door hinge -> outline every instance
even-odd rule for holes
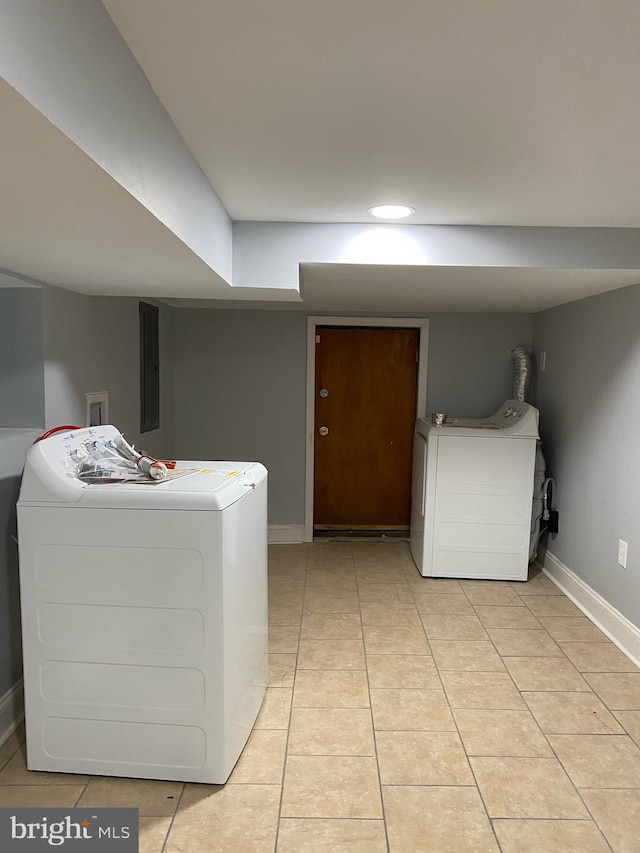
[[[315,338],[315,342],[316,344],[320,343],[320,335],[316,335]]]

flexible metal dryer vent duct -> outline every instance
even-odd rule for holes
[[[515,371],[513,399],[521,401],[526,401],[529,391],[531,372],[531,358],[528,348],[521,346],[517,346],[511,350],[511,358],[514,363]]]

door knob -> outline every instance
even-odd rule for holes
[[[324,437],[324,436],[328,435],[329,431],[329,429],[325,426],[321,426],[319,429],[319,434]]]

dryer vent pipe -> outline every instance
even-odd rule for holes
[[[526,401],[529,391],[531,372],[531,358],[528,348],[521,346],[511,349],[511,358],[514,363],[515,371],[513,399],[521,401]]]

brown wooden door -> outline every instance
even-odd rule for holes
[[[389,529],[409,526],[413,437],[416,411],[417,360],[419,333],[417,329],[353,327],[321,327],[317,329],[316,346],[314,489],[314,526],[320,528],[337,528]]]

